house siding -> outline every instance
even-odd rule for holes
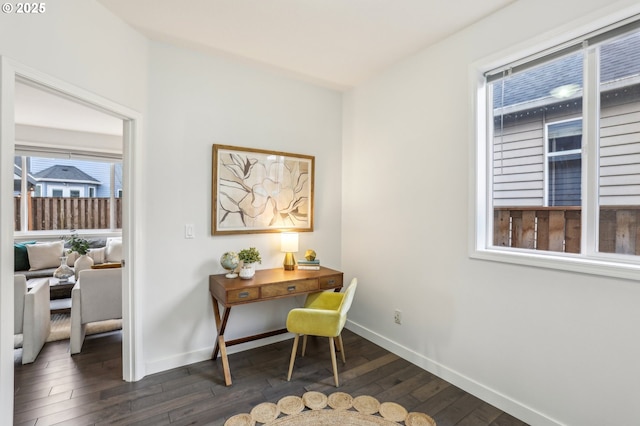
[[[572,101],[536,111],[525,111],[512,114],[504,120],[502,130],[497,124],[493,137],[493,190],[495,207],[516,206],[545,206],[545,124],[581,117],[580,104]],[[612,92],[604,94],[601,104],[600,155],[600,206],[640,205],[640,111],[639,94],[640,84]]]
[[[602,102],[602,107],[600,137],[600,204],[616,206],[625,205],[640,205],[640,102],[636,102],[640,97],[640,85],[633,88],[626,90],[621,100],[605,96]]]

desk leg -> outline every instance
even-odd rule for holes
[[[228,359],[226,349],[226,344],[224,338],[224,334],[230,313],[231,307],[225,308],[221,319],[220,310],[219,305],[216,299],[212,297],[214,312],[214,317],[216,322],[217,336],[215,343],[214,350],[212,354],[212,358],[214,361],[217,357],[218,351],[220,351],[226,385],[229,386],[232,384]]]
[[[218,350],[218,338],[220,334],[220,328],[221,324],[220,311],[218,303],[216,299],[212,297],[212,301],[214,313],[214,318],[216,325],[216,330],[217,334],[214,346],[214,350],[212,353],[212,359],[215,360],[217,356]]]
[[[226,344],[225,344],[223,336],[219,336],[218,341],[220,349],[225,381],[226,386],[230,386],[232,383],[226,348]]]

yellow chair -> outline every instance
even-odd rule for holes
[[[336,388],[339,386],[334,339],[337,340],[339,349],[341,351],[343,363],[346,362],[341,333],[346,321],[347,313],[351,306],[357,285],[357,279],[354,278],[344,293],[327,292],[315,293],[308,295],[303,308],[296,308],[289,312],[286,323],[288,331],[295,334],[287,380],[290,381],[295,360],[300,335],[303,335],[302,357],[305,353],[308,335],[325,337],[329,338],[331,357]]]

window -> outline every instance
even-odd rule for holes
[[[97,229],[121,229],[121,199],[115,197],[122,189],[122,172],[121,161],[108,160],[100,157],[88,158],[84,153],[82,158],[75,159],[73,155],[67,154],[64,159],[59,155],[48,155],[44,153],[37,155],[27,151],[27,155],[15,157],[16,182],[14,182],[15,196],[15,231],[21,232],[76,229],[80,230]],[[23,189],[22,179],[27,181],[26,190]],[[27,173],[22,173],[23,168]]]
[[[581,206],[581,166],[582,128],[582,120],[571,120],[567,122],[547,124],[547,155],[546,170],[547,196],[545,206]]]
[[[479,107],[481,125],[478,136],[478,211],[483,211],[476,225],[476,252],[491,252],[519,259],[556,259],[584,264],[584,259],[635,269],[640,263],[640,21],[631,21],[617,27],[600,30],[577,40],[487,72],[479,92],[486,107]]]

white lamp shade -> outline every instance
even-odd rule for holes
[[[292,232],[285,232],[281,234],[281,252],[289,253],[298,252],[298,233]]]

